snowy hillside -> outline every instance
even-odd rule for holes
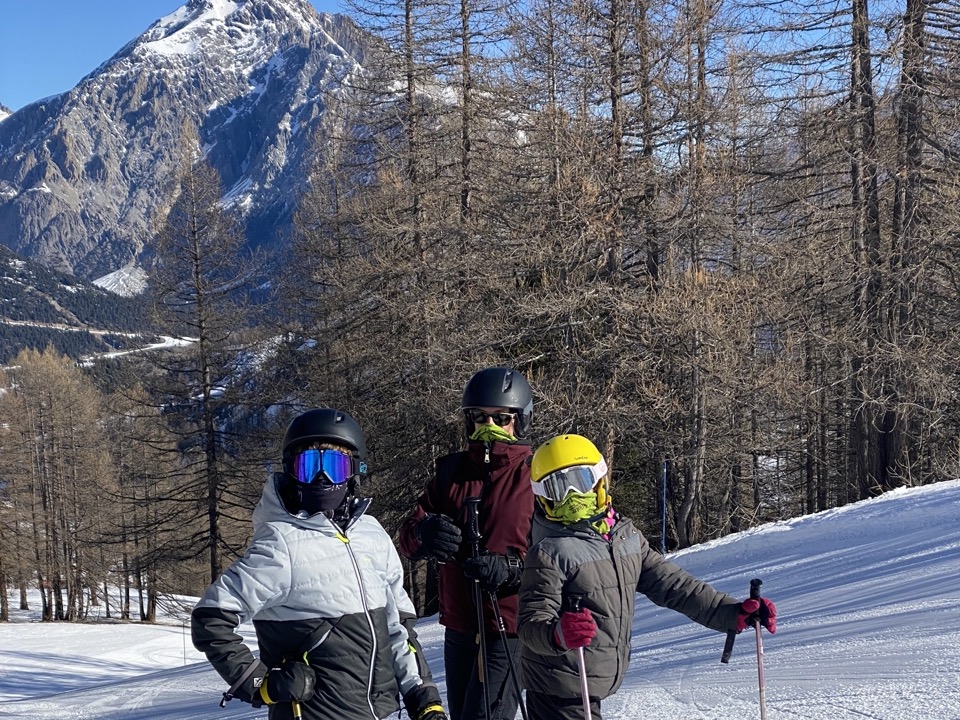
[[[147,273],[141,268],[135,265],[129,265],[93,281],[93,284],[123,297],[131,297],[141,294],[145,290],[147,283]]]
[[[675,561],[724,590],[744,597],[752,577],[763,579],[765,595],[777,601],[780,617],[777,635],[764,635],[767,712],[768,720],[960,720],[960,480],[927,487],[896,491],[881,498],[764,527],[675,554]],[[267,714],[235,701],[222,710],[217,705],[225,686],[189,644],[187,625],[46,625],[26,622],[31,615],[22,613],[17,622],[0,625],[0,718],[95,720],[162,720],[262,718]],[[635,615],[632,665],[621,692],[603,704],[605,720],[742,720],[759,717],[755,639],[749,632],[739,636],[730,665],[719,664],[724,637],[687,622],[683,617],[640,601]],[[427,654],[442,687],[442,631],[432,617],[419,623]]]

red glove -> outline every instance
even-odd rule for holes
[[[737,625],[737,632],[739,633],[753,625],[755,620],[759,619],[760,623],[771,633],[776,633],[776,608],[773,602],[765,598],[751,599],[742,601],[740,608]]]
[[[597,626],[589,610],[585,608],[575,613],[566,612],[561,615],[559,624],[555,632],[557,643],[561,648],[572,649],[588,646],[597,633]]]

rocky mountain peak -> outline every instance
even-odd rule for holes
[[[0,243],[51,267],[93,279],[132,265],[149,245],[168,203],[185,125],[196,127],[207,157],[223,179],[225,201],[244,210],[251,241],[262,243],[282,242],[307,175],[312,131],[324,113],[327,94],[335,90],[363,63],[362,37],[347,17],[317,13],[307,0],[193,0],[156,22],[66,93],[30,104],[0,122]]]

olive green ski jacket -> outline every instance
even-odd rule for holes
[[[590,697],[602,699],[614,693],[623,681],[629,661],[636,592],[642,593],[657,605],[680,612],[701,625],[721,632],[736,628],[740,602],[735,598],[708,585],[651,549],[648,542],[629,518],[619,517],[606,539],[584,521],[567,526],[550,520],[537,508],[531,533],[531,546],[526,557],[519,595],[518,634],[522,642],[521,672],[525,688],[560,698],[580,697],[577,652],[557,646],[555,633],[565,598],[573,594],[582,597],[582,607],[590,610],[599,632],[584,650]]]

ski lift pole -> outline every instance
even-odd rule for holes
[[[761,621],[758,613],[754,620],[754,627],[756,635],[756,644],[757,654],[760,716],[761,720],[766,720],[765,695],[765,683],[763,661],[763,650],[761,634]],[[754,579],[750,581],[750,598],[761,602],[760,587],[763,582],[759,579]]]
[[[479,650],[478,667],[479,677],[483,694],[483,715],[486,720],[490,720],[490,711],[489,692],[487,680],[488,671],[487,664],[487,652],[483,611],[483,596],[479,580],[474,580],[473,596],[476,607]],[[465,499],[468,523],[468,539],[471,545],[471,555],[474,559],[480,556],[479,543],[481,536],[479,529],[479,497],[471,497]]]
[[[583,710],[585,720],[592,720],[592,716],[588,682],[585,662],[584,647],[577,647],[577,656],[580,686]],[[564,612],[576,613],[580,612],[582,599],[581,595],[570,595],[566,597]]]
[[[665,457],[662,463],[661,479],[662,483],[661,533],[661,554],[666,556],[666,526],[667,494],[668,462]]]

